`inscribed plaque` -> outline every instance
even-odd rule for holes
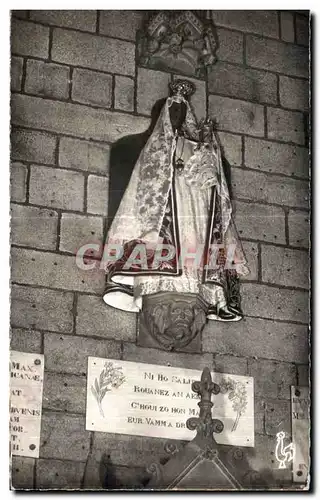
[[[91,357],[88,357],[88,364],[86,426],[87,430],[184,440],[192,440],[196,433],[187,429],[186,422],[189,417],[197,416],[199,412],[198,404],[200,397],[190,389],[192,381],[200,380],[202,371],[157,365]],[[221,387],[221,393],[213,397],[213,416],[223,421],[224,432],[213,435],[218,443],[254,447],[253,378],[221,373],[212,373],[212,379]]]
[[[294,482],[304,483],[307,482],[309,471],[310,441],[309,435],[310,431],[309,410],[310,404],[308,387],[301,387],[291,386],[292,421],[292,439],[295,451],[293,462],[293,478]]]
[[[25,353],[16,351],[11,351],[10,362],[10,430],[11,454],[30,457],[39,457],[39,453],[41,420],[44,362],[44,356],[40,354]]]

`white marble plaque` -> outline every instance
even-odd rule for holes
[[[44,356],[40,354],[25,353],[16,351],[11,351],[10,362],[10,430],[11,454],[30,457],[39,457],[42,400],[44,365]]]
[[[310,408],[309,387],[291,386],[292,421],[292,439],[295,451],[293,462],[293,478],[294,482],[304,483],[307,482],[309,471],[310,441],[309,433],[310,435],[309,406]]]
[[[186,422],[189,417],[198,415],[199,408],[197,404],[200,398],[191,389],[192,380],[200,380],[202,371],[101,358],[88,357],[86,425],[87,430],[184,440],[192,440],[196,432],[186,429]],[[213,416],[223,421],[224,431],[220,434],[214,434],[217,443],[254,447],[254,423],[253,378],[212,372],[213,381],[221,386],[221,394],[213,397]]]

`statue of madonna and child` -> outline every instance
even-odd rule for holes
[[[108,232],[103,260],[107,278],[103,299],[110,306],[126,311],[141,312],[141,320],[160,346],[169,349],[185,346],[201,331],[207,320],[234,322],[241,320],[243,316],[240,304],[239,277],[249,273],[246,260],[233,220],[231,200],[222,163],[221,150],[213,129],[213,121],[204,118],[198,124],[188,100],[195,90],[194,84],[186,80],[177,80],[170,84],[171,95],[166,99],[154,129],[136,162],[129,182]]]

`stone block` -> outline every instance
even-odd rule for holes
[[[112,76],[110,75],[93,71],[76,68],[73,73],[72,82],[72,100],[95,106],[110,108],[112,103]]]
[[[25,85],[25,93],[37,94],[46,97],[52,97],[60,99],[67,99],[69,91],[69,75],[70,71],[68,67],[37,60],[27,60],[27,69]]]
[[[108,202],[108,191],[109,183],[106,177],[97,176],[93,175],[89,175],[88,179],[87,200],[87,209],[88,213],[98,214],[107,216]]]
[[[135,72],[135,45],[130,42],[85,33],[81,33],[74,31],[55,28],[53,32],[52,53],[52,60],[59,62],[103,71],[111,73],[116,73],[133,76]]]
[[[221,146],[223,155],[229,163],[231,165],[242,165],[242,143],[240,135],[235,135],[220,131],[217,135]]]
[[[10,349],[23,352],[37,353],[41,353],[42,343],[42,333],[31,329],[22,329],[12,328],[10,335]]]
[[[98,463],[92,455],[88,461],[84,481],[84,489],[97,490],[105,489],[120,490],[141,490],[142,486],[150,477],[145,468],[120,466],[114,466],[110,461],[107,456],[102,454],[99,462]]]
[[[266,434],[267,434],[275,437],[278,432],[282,431],[286,433],[287,440],[291,435],[291,405],[290,401],[280,400],[275,400],[266,402],[265,420],[265,424]]]
[[[34,490],[34,475],[35,459],[28,457],[12,456],[11,475],[11,488],[15,490]]]
[[[33,20],[38,21],[42,23],[57,26],[66,27],[79,30],[94,32],[96,31],[96,10],[31,10],[30,13],[30,18]]]
[[[136,31],[142,26],[143,16],[143,11],[123,10],[102,10],[100,13],[100,18],[99,33],[112,37],[122,38],[128,40],[135,41],[136,37]]]
[[[308,252],[301,250],[294,250],[282,247],[276,247],[269,245],[262,245],[261,250],[262,280],[261,281],[291,287],[289,286],[309,289],[310,285],[309,276],[309,268],[310,264],[309,259]]]
[[[16,94],[12,96],[11,116],[12,124],[24,127],[33,128],[39,128],[53,132],[77,137],[87,139],[94,139],[100,141],[113,142],[129,134],[137,134],[145,131],[149,125],[149,119],[144,117],[114,112],[103,109],[95,109],[87,106],[62,102],[23,95]]]
[[[98,266],[91,270],[85,269],[81,269],[73,256],[61,255],[50,252],[44,252],[19,248],[12,248],[12,281],[20,283],[69,290],[76,290],[91,293],[102,293],[105,283],[105,273],[99,270]]]
[[[219,96],[211,95],[209,97],[209,116],[217,121],[219,130],[241,133],[257,136],[264,136],[264,113],[263,106],[244,101]]]
[[[167,97],[169,92],[168,85],[170,81],[170,74],[161,71],[157,71],[143,68],[138,68],[137,89],[137,109],[138,113],[150,115],[153,106],[157,100]]]
[[[308,212],[300,211],[290,210],[288,216],[289,237],[289,241],[290,245],[295,246],[299,246],[309,248],[310,242],[310,225],[309,216]]]
[[[77,334],[90,337],[90,336],[135,342],[136,338],[136,323],[137,319],[136,314],[130,313],[112,308],[106,304],[101,297],[86,295],[82,295],[78,297],[76,331]]]
[[[243,357],[239,357],[235,356],[218,354],[214,356],[214,366],[213,371],[215,372],[232,374],[239,375],[248,375],[247,359]]]
[[[22,202],[26,202],[26,189],[27,173],[28,171],[26,166],[18,162],[12,162],[10,170],[10,195],[11,201]]]
[[[202,336],[203,340],[203,351],[243,357],[253,357],[271,359],[280,361],[306,363],[308,362],[308,326],[274,321],[263,319],[246,317],[238,323],[236,329],[233,323],[226,323],[211,321],[205,326]],[[268,300],[268,297],[264,297],[263,300]],[[248,312],[244,309],[245,314]]]
[[[311,89],[309,89],[309,81],[302,79],[292,78],[280,75],[279,85],[280,93],[280,104],[286,108],[299,110],[304,111],[309,111],[309,98],[311,98]]]
[[[211,369],[214,367],[212,354],[199,354],[176,352],[172,352],[160,351],[156,349],[139,347],[134,344],[124,342],[123,359],[127,361],[135,361],[137,362],[154,364],[193,369],[197,370],[201,370],[207,366]]]
[[[254,377],[254,391],[256,397],[278,399],[290,399],[291,391],[290,386],[296,384],[296,369],[294,364],[290,363],[284,363],[262,359],[250,359],[248,362],[249,375]]]
[[[36,475],[36,490],[78,490],[82,488],[82,481],[85,468],[85,462],[74,462],[69,460],[39,459],[37,464]]]
[[[130,112],[134,110],[134,80],[128,77],[121,76],[115,75],[115,99],[114,108],[124,111],[128,111]]]
[[[248,458],[249,467],[254,470],[258,471],[263,474],[267,473],[269,480],[269,474],[273,473],[279,466],[278,462],[276,460],[274,455],[275,447],[275,441],[274,437],[264,435],[260,434],[255,434],[255,447],[251,449],[248,449],[247,460]],[[270,487],[272,483],[268,481]],[[289,471],[291,476],[293,474]],[[284,471],[285,473],[288,471]]]
[[[43,390],[43,408],[56,411],[60,411],[72,413],[80,413],[85,414],[86,408],[86,400],[87,384],[86,377],[77,375],[71,375],[45,372]]]
[[[305,143],[304,119],[302,113],[273,108],[268,108],[267,113],[267,118],[268,138],[279,140],[286,142],[292,142],[297,144],[304,145]]]
[[[190,98],[190,103],[193,110],[198,120],[206,116],[206,85],[205,81],[200,80],[188,77],[188,79],[195,84],[195,92]],[[183,79],[186,78],[182,75],[174,75],[174,79]]]
[[[234,28],[241,31],[260,34],[268,37],[279,38],[278,17],[276,11],[266,10],[212,10],[212,16],[214,23],[218,26],[224,26],[228,28]]]
[[[304,47],[263,38],[249,35],[247,38],[246,51],[246,60],[248,65],[253,67],[281,73],[291,76],[295,76],[307,78],[309,71],[309,58],[308,49]]]
[[[14,327],[32,329],[49,330],[60,332],[72,332],[73,326],[73,316],[72,312],[73,304],[73,294],[68,292],[64,292],[18,285],[12,285],[11,292],[11,322]]]
[[[215,94],[219,94],[260,103],[277,104],[277,79],[276,75],[262,71],[250,69],[218,61],[214,66],[209,76],[208,88],[210,93]]]
[[[25,161],[48,164],[55,164],[56,137],[46,133],[23,129],[14,129],[11,134],[11,157],[16,160]]]
[[[25,10],[11,10],[11,13],[12,17],[16,17],[20,19],[28,19],[29,13],[29,11]]]
[[[241,202],[237,201],[235,205],[236,206],[235,219],[238,232],[241,238],[246,239],[252,239],[285,244],[285,215],[282,208],[273,206]]]
[[[96,143],[89,141],[80,140],[67,137],[61,137],[59,145],[59,164],[61,167],[99,173],[107,176],[109,165],[110,146],[106,144]]]
[[[284,41],[293,43],[295,38],[294,27],[294,17],[292,12],[288,11],[282,11],[280,13],[281,35],[281,39]]]
[[[102,217],[83,216],[81,215],[70,213],[63,213],[61,218],[60,241],[60,250],[76,254],[82,246],[90,243],[101,246],[103,237],[103,221]],[[96,252],[93,249],[85,254],[97,256],[101,254]]]
[[[248,275],[242,278],[243,279],[247,281],[250,280],[257,280],[258,278],[258,252],[259,254],[258,245],[255,243],[246,241],[242,241],[242,245],[247,261],[250,272]]]
[[[21,89],[22,76],[23,66],[23,58],[11,56],[11,66],[10,64],[11,73],[10,78],[11,76],[11,91],[20,91]]]
[[[262,434],[266,433],[265,432],[265,403],[264,399],[258,399],[255,393],[254,400],[254,425],[255,433]],[[255,385],[255,380],[254,383]]]
[[[298,386],[309,386],[310,382],[310,371],[309,373],[310,368],[309,365],[297,365],[298,377]]]
[[[300,177],[309,178],[309,153],[308,148],[286,144],[282,144],[249,137],[245,137],[245,165],[250,168],[269,172],[283,174],[288,176],[293,175]]]
[[[238,32],[227,30],[223,28],[217,28],[217,35],[219,42],[219,47],[217,51],[218,60],[234,63],[243,63],[243,34]],[[210,70],[214,73],[214,69]]]
[[[243,309],[248,316],[261,317],[289,321],[295,321],[303,323],[308,323],[309,319],[309,299],[307,291],[294,290],[272,287],[264,285],[248,284],[244,283],[242,287]]]
[[[235,199],[248,200],[261,203],[269,203],[286,206],[308,208],[309,204],[309,183],[305,181],[288,178],[269,175],[261,172],[255,172],[235,167],[232,171],[232,192]]]
[[[48,58],[49,52],[49,28],[41,25],[18,19],[12,18],[11,25],[11,52],[16,55],[23,55],[31,57]]]
[[[296,35],[297,43],[308,47],[309,43],[310,28],[309,27],[310,20],[309,19],[309,15],[307,16],[297,14],[296,17]]]
[[[33,165],[31,168],[29,194],[29,199],[30,203],[56,208],[82,211],[84,200],[84,176],[80,173],[54,168]]]
[[[120,359],[120,342],[108,340],[100,340],[70,335],[64,335],[45,333],[44,338],[44,352],[46,359],[46,369],[53,372],[59,372],[86,376],[87,372],[88,356],[116,359]]]
[[[41,425],[40,458],[48,458],[79,461],[85,461],[89,452],[90,440],[90,433],[85,430],[85,417],[80,416],[68,415],[58,412],[46,412],[42,414]]]
[[[57,236],[58,215],[56,211],[34,207],[12,204],[11,207],[11,243],[15,245],[28,246],[36,248],[47,249],[51,250],[56,248]]]

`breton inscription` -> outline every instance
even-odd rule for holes
[[[292,439],[295,451],[293,462],[293,478],[294,482],[303,483],[307,482],[309,471],[310,441],[309,435],[310,431],[309,410],[310,406],[309,387],[291,386],[292,423]]]
[[[199,415],[199,396],[191,390],[192,381],[200,380],[202,371],[181,368],[100,358],[88,357],[86,429],[105,432],[186,440],[195,438],[195,431],[188,430],[186,426],[187,418]],[[214,435],[217,443],[253,447],[254,443],[253,378],[221,373],[212,373],[212,380],[221,387],[221,392],[213,398],[213,416],[224,422],[224,432]]]
[[[30,457],[39,457],[42,399],[44,364],[44,356],[40,354],[34,354],[15,351],[11,351],[10,360],[10,440],[11,454]]]

